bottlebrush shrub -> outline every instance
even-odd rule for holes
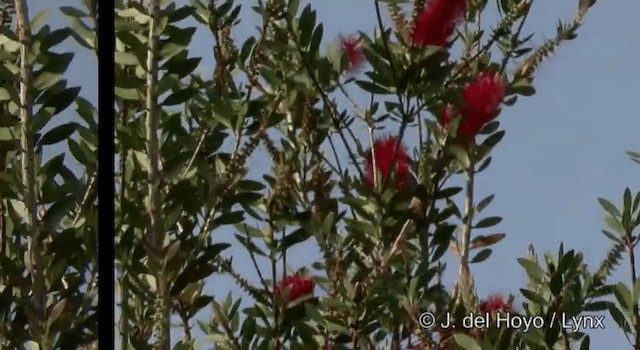
[[[196,1],[192,7],[171,4],[152,12],[132,2],[119,5],[116,24],[117,140],[121,177],[117,186],[118,276],[121,317],[119,329],[123,350],[128,343],[140,348],[193,347],[200,333],[217,349],[440,349],[588,348],[589,336],[564,330],[550,316],[562,312],[569,316],[608,309],[624,330],[634,336],[637,308],[630,298],[632,288],[607,285],[607,279],[625,249],[635,244],[640,196],[624,192],[624,211],[601,199],[616,233],[606,232],[616,246],[595,272],[587,269],[581,253],[560,247],[558,254],[530,255],[519,260],[530,282],[511,296],[477,297],[472,265],[486,262],[506,234],[493,231],[502,218],[482,215],[494,197],[475,198],[474,177],[490,165],[492,152],[506,132],[499,127],[518,97],[534,95],[533,76],[538,66],[565,41],[574,38],[592,1],[580,1],[575,20],[559,24],[556,36],[536,47],[522,28],[533,3],[529,1],[499,1],[500,16],[494,24],[482,19],[487,1],[362,2],[362,10],[376,12],[376,35],[359,32],[329,38],[314,9],[295,0],[255,2],[253,9],[262,20],[257,33],[241,42],[234,35],[241,11],[238,1],[210,2]],[[460,323],[469,313],[503,312],[542,317],[546,328],[529,330],[486,328],[424,329],[418,322],[420,313],[431,311],[438,321]],[[180,21],[195,18],[214,41],[213,57],[192,58],[188,50],[195,29]],[[445,254],[457,258],[455,285],[448,289],[442,280]],[[200,62],[216,62],[212,78],[193,73]],[[183,334],[171,340],[171,319],[179,319]],[[354,92],[366,94],[369,105],[358,105]],[[155,37],[148,32],[150,24],[159,23]],[[615,289],[617,304],[606,298]],[[462,53],[454,55],[449,47],[461,47]],[[217,294],[229,291],[228,298],[220,300]]]

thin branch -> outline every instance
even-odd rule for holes
[[[90,201],[93,200],[95,191],[97,176],[97,170],[90,178],[88,184],[87,189],[84,196],[74,217],[73,222],[74,226],[78,221],[84,212],[85,208],[88,206]]]

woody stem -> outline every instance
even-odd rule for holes
[[[463,282],[468,282],[469,268],[469,257],[470,239],[473,222],[473,218],[474,210],[473,206],[474,196],[473,190],[474,186],[474,178],[475,174],[473,162],[472,162],[465,171],[466,177],[466,186],[464,216],[464,220],[461,238],[459,242],[460,260],[460,267],[458,281],[458,285],[464,285]]]

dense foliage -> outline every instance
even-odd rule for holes
[[[64,77],[76,54],[70,52],[59,52],[59,44],[72,37],[91,53],[96,53],[95,13],[89,2],[84,10],[67,7],[59,9],[72,20],[68,27],[52,28],[47,22],[47,12],[38,13],[31,20],[27,0],[0,1],[2,24],[0,31],[0,348],[13,349],[79,348],[97,340],[97,206],[96,187],[97,165],[97,111],[91,103],[83,97],[80,87],[70,86]],[[51,147],[63,142],[69,147]]]
[[[197,343],[218,349],[552,349],[589,348],[589,336],[581,330],[565,329],[557,318],[607,311],[636,348],[640,345],[639,284],[636,279],[634,251],[640,219],[640,195],[625,189],[621,209],[605,199],[598,199],[607,213],[605,234],[613,246],[597,270],[587,269],[582,253],[562,247],[539,258],[531,246],[529,255],[518,260],[530,282],[518,292],[523,305],[514,305],[514,295],[476,295],[471,265],[484,262],[506,234],[477,234],[502,222],[500,217],[482,215],[495,197],[474,198],[475,176],[490,166],[492,152],[505,134],[498,121],[520,97],[534,95],[534,72],[564,41],[573,40],[594,0],[579,0],[574,19],[558,24],[556,36],[535,47],[522,27],[535,3],[531,0],[412,0],[378,0],[363,2],[376,16],[376,34],[354,33],[329,42],[313,7],[297,0],[164,2],[154,1],[116,1],[115,103],[116,143],[116,255],[117,331],[121,349],[193,349]],[[96,229],[95,177],[97,172],[95,108],[63,76],[74,55],[52,50],[68,37],[95,53],[95,3],[87,0],[84,8],[61,8],[71,21],[70,27],[52,30],[39,15],[30,22],[25,0],[5,1],[4,26],[0,33],[0,312],[0,345],[12,348],[78,348],[96,340]],[[293,270],[290,256],[304,241],[316,244],[322,257],[306,268]],[[210,34],[214,43],[211,57],[194,57],[190,52],[196,22]],[[242,11],[252,11],[262,19],[255,34],[241,41],[233,36]],[[42,150],[64,140],[82,172],[72,171],[63,152],[42,163]],[[632,267],[632,284],[609,284],[608,278],[626,253]],[[445,254],[452,254],[459,262],[455,287],[448,289],[442,281]],[[206,293],[205,286],[216,282],[215,289],[237,290],[220,282],[221,275],[230,278],[243,293],[221,300]],[[499,325],[504,316],[537,322],[531,327],[515,329]],[[465,326],[465,315],[486,314],[488,325]],[[488,6],[497,6],[500,16],[494,24],[482,17]],[[72,122],[55,123],[54,116],[75,108]],[[197,71],[203,60],[216,63],[211,77]],[[368,106],[357,105],[353,91],[371,96]],[[242,275],[239,266],[254,266],[258,279]],[[248,260],[235,260],[230,248],[246,250]],[[269,163],[267,168],[252,166],[258,160]],[[633,160],[640,163],[640,153],[629,152]],[[440,326],[447,321],[459,327]]]

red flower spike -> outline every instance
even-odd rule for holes
[[[476,80],[469,83],[465,86],[462,95],[464,106],[460,107],[458,111],[462,118],[458,130],[458,134],[474,137],[478,134],[482,127],[494,118],[504,97],[506,88],[500,75],[492,71],[485,71],[480,74]],[[448,106],[444,111],[439,122],[446,127],[452,118],[453,106]]]
[[[409,157],[403,144],[398,142],[396,137],[389,136],[376,140],[373,146],[373,152],[375,156],[375,163],[378,173],[381,177],[381,183],[387,180],[394,170],[395,172],[395,188],[398,190],[404,190],[409,183],[410,171]],[[373,167],[374,163],[372,158],[371,149],[367,153],[365,175],[365,180],[369,186],[374,187],[375,185],[374,177],[375,171]]]
[[[313,293],[315,282],[311,278],[302,276],[298,274],[286,276],[282,281],[280,281],[276,287],[276,295],[281,296],[283,294],[288,302],[294,301],[303,296]]]
[[[463,17],[467,9],[467,0],[428,0],[421,13],[417,18],[415,23],[415,27],[411,35],[413,41],[416,45],[423,46],[445,46],[452,35],[456,26]]]
[[[355,36],[350,36],[346,37],[342,36],[340,38],[340,49],[343,55],[346,55],[348,58],[348,65],[346,69],[348,73],[353,73],[359,70],[366,59],[366,58],[359,43],[359,39]]]
[[[479,308],[481,313],[504,312],[508,313],[512,311],[512,306],[511,302],[507,301],[503,296],[499,295],[493,295],[488,298],[480,303]]]

